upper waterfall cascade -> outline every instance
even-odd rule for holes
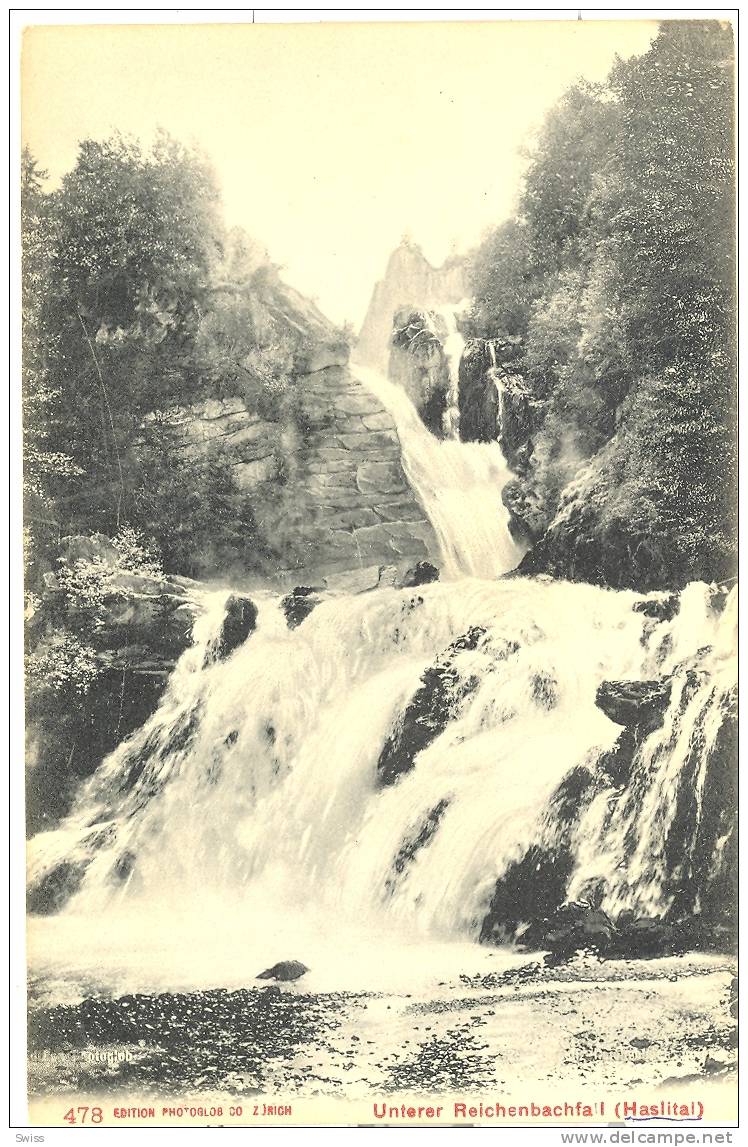
[[[447,398],[447,407],[444,417],[444,430],[449,438],[459,439],[459,374],[460,362],[465,346],[465,340],[457,325],[457,316],[465,305],[465,301],[457,306],[443,306],[436,308],[436,312],[441,316],[446,326],[447,334],[443,342],[443,349],[448,365],[450,383]]]
[[[401,444],[404,469],[410,483],[433,526],[438,539],[443,576],[451,579],[467,576],[492,578],[513,569],[521,559],[523,551],[509,532],[509,515],[500,494],[512,475],[498,443],[463,443],[450,439],[437,439],[424,425],[406,392],[370,368],[354,364],[352,371],[382,403],[394,418]]]

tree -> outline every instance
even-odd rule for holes
[[[527,169],[518,217],[491,235],[474,258],[475,309],[485,337],[502,338],[510,314],[518,315],[519,346],[511,348],[513,370],[520,370],[536,405],[529,442],[512,444],[516,456],[524,459],[525,503],[541,507],[549,524],[560,505],[575,505],[558,532],[559,546],[573,546],[568,522],[575,521],[600,550],[614,536],[621,553],[648,553],[652,569],[626,567],[627,558],[599,562],[619,584],[652,584],[653,574],[679,584],[692,577],[724,576],[733,558],[735,523],[735,396],[734,131],[733,48],[730,28],[715,21],[667,21],[645,55],[616,63],[606,86],[576,85],[552,111],[539,135]],[[567,497],[563,491],[584,465],[586,475]],[[640,544],[646,534],[659,535],[656,544]]]
[[[65,415],[56,433],[85,477],[67,497],[69,521],[111,531],[126,519],[129,507],[125,455],[147,411],[190,395],[200,380],[194,345],[213,270],[220,254],[222,234],[216,209],[217,191],[204,160],[162,135],[148,154],[136,144],[115,136],[103,142],[83,141],[74,170],[64,178],[61,188],[47,197],[47,210],[54,225],[54,239],[48,261],[47,288],[40,319],[49,372],[55,383]]]

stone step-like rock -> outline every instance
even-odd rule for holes
[[[339,473],[352,470],[355,471],[359,464],[355,456],[349,454],[347,458],[336,460],[317,460],[313,459],[304,461],[304,469],[310,474],[328,474]]]
[[[356,415],[371,415],[381,413],[383,408],[380,401],[362,390],[342,394],[335,397],[334,404],[336,410],[345,414]],[[390,425],[392,425],[392,420],[390,416],[386,415]]]
[[[378,449],[390,449],[394,446],[399,451],[399,440],[395,431],[366,431],[365,436],[365,447],[369,452]],[[336,440],[351,449],[359,449],[363,445],[358,435],[341,433],[336,436]]]
[[[427,521],[422,507],[410,497],[397,501],[389,502],[382,504],[377,504],[373,507],[376,514],[382,521],[393,522],[410,522]]]
[[[363,493],[397,494],[407,490],[407,482],[399,462],[372,462],[360,463],[356,473],[356,482],[359,489]]]

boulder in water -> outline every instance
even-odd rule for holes
[[[549,949],[553,957],[564,957],[573,955],[576,951],[590,949],[600,952],[606,952],[612,945],[615,935],[615,925],[604,912],[587,904],[573,902],[560,906],[551,917],[539,923],[532,931],[538,947]]]
[[[274,980],[282,982],[288,982],[297,980],[307,973],[310,969],[302,963],[296,960],[289,960],[277,963],[268,969],[259,974],[256,978],[264,980]]]
[[[615,723],[625,726],[660,723],[671,694],[671,681],[663,679],[643,681],[604,681],[598,688],[596,696],[596,705]]]
[[[293,629],[299,626],[311,613],[321,600],[318,594],[319,587],[297,586],[281,600],[281,606],[289,629]]]
[[[409,588],[433,582],[439,580],[439,569],[431,563],[427,561],[419,561],[416,565],[405,572],[401,580],[401,586],[404,588]]]
[[[240,595],[232,594],[227,601],[225,617],[218,642],[215,649],[215,658],[222,661],[244,642],[256,626],[258,611],[256,606],[250,598]]]
[[[680,607],[680,600],[677,594],[669,594],[662,597],[647,599],[634,603],[633,608],[634,612],[638,612],[649,618],[659,621],[670,621],[678,614]]]
[[[615,944],[615,954],[625,958],[648,957],[669,954],[690,945],[684,941],[677,926],[658,917],[638,916],[632,911],[624,911],[619,914],[617,921],[617,934]]]

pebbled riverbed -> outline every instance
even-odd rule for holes
[[[101,996],[52,1007],[33,1003],[30,1015],[30,1094],[152,1098],[187,1096],[204,1101],[221,1097],[275,1096],[278,1102],[302,1096],[361,1097],[388,1094],[503,1094],[526,1085],[660,1088],[680,1081],[707,1084],[728,1078],[735,1069],[737,1024],[730,1010],[734,961],[728,957],[691,955],[642,961],[602,961],[586,955],[552,969],[536,959],[502,970],[459,975],[426,992],[307,991],[303,984],[126,995],[114,999]]]

